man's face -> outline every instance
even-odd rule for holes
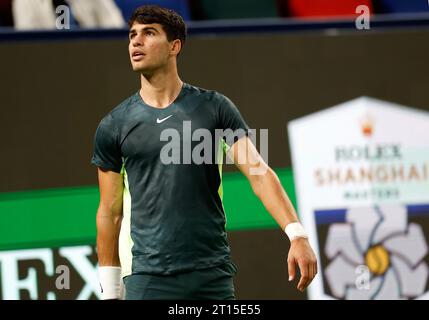
[[[133,70],[139,72],[150,72],[166,65],[170,56],[171,43],[168,41],[167,36],[161,25],[157,23],[149,24],[142,24],[135,22],[130,29],[129,36],[129,52]]]

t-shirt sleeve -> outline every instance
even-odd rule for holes
[[[122,166],[122,157],[120,148],[119,143],[118,130],[114,123],[113,119],[109,114],[101,121],[96,131],[94,139],[94,143],[93,154],[91,162],[94,165],[98,167],[120,173]]]
[[[231,146],[238,140],[244,136],[249,134],[249,128],[247,124],[244,120],[238,109],[232,101],[228,98],[226,96],[220,95],[220,101],[218,111],[219,122],[218,123],[218,128],[224,130],[223,138],[229,147]]]

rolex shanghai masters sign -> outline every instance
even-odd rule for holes
[[[429,230],[429,113],[388,102],[366,97],[361,97],[289,122],[288,127],[299,214],[304,225],[311,236],[310,240],[319,258],[319,273],[309,288],[309,299],[429,299],[429,257],[428,252]]]

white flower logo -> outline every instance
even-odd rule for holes
[[[407,224],[407,210],[405,206],[399,205],[384,205],[371,208],[357,208],[349,209],[346,214],[346,223],[336,223],[331,225],[328,233],[325,252],[330,262],[325,271],[325,275],[333,296],[340,299],[406,299],[415,298],[424,293],[428,276],[428,267],[424,259],[428,251],[426,241],[421,226],[415,223]],[[368,290],[356,287],[356,269],[365,264],[370,272],[370,279]]]

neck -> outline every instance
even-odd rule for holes
[[[171,104],[177,97],[179,95],[183,85],[183,83],[179,77],[176,68],[168,68],[165,70],[159,70],[155,73],[149,75],[147,74],[141,74],[141,87],[140,94],[145,103],[157,108],[164,108]]]

